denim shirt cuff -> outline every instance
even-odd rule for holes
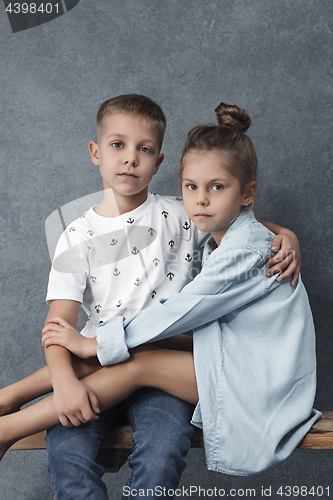
[[[97,340],[98,344],[97,351],[97,357],[102,366],[119,363],[129,358],[130,356],[125,340],[125,334],[123,326],[123,317],[118,316],[100,325],[97,330]]]

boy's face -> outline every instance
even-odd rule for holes
[[[109,118],[104,134],[98,144],[91,142],[89,146],[93,163],[100,168],[104,189],[112,188],[116,199],[120,197],[134,197],[139,204],[144,202],[147,197],[147,187],[153,176],[158,170],[159,166],[163,160],[164,155],[159,152],[158,132],[156,126],[147,120],[125,113],[118,113]]]

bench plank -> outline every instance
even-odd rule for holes
[[[305,449],[333,449],[333,411],[322,411],[324,419],[317,421],[312,427],[308,433],[303,439],[298,446],[298,448]]]
[[[98,457],[98,461],[104,468],[106,472],[117,472],[126,461],[128,456],[131,452],[132,446],[132,430],[131,425],[127,424],[118,426],[108,431],[101,444]],[[303,439],[297,447],[301,449],[333,449],[333,411],[323,411],[324,419],[316,422],[309,432]],[[13,445],[9,450],[23,450],[46,449],[45,437],[47,432],[41,432],[32,436],[22,439]],[[204,448],[202,431],[198,428],[192,439],[191,448]]]

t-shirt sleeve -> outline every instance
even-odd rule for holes
[[[74,300],[83,303],[83,295],[86,288],[87,279],[89,271],[89,244],[84,232],[74,225],[70,225],[62,234],[59,239],[56,249],[49,278],[46,300],[49,304],[53,300],[62,299]]]
[[[213,321],[247,304],[268,292],[271,288],[276,286],[276,276],[266,279],[264,261],[262,255],[256,251],[245,247],[232,249],[228,252],[213,252],[200,274],[180,292],[176,294],[169,300],[161,300],[138,314],[127,320],[118,317],[100,326],[97,331],[97,340],[99,345],[97,351],[98,358],[103,365],[121,361],[129,356],[128,350],[140,344],[162,339],[200,327]]]

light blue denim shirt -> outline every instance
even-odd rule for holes
[[[199,395],[199,401],[192,419],[193,424],[203,429],[207,465],[208,469],[236,475],[251,475],[272,467],[289,456],[316,420],[322,417],[321,413],[312,409],[315,394],[316,378],[315,337],[312,316],[305,288],[300,277],[296,287],[291,287],[290,280],[278,283],[275,276],[267,279],[265,263],[271,255],[270,246],[274,235],[255,219],[251,212],[241,216],[233,222],[217,248],[212,238],[206,243],[202,272],[180,292],[168,300],[162,300],[127,320],[117,317],[100,326],[97,333],[99,361],[104,365],[121,361],[129,357],[128,350],[140,344],[193,330],[195,368]]]

